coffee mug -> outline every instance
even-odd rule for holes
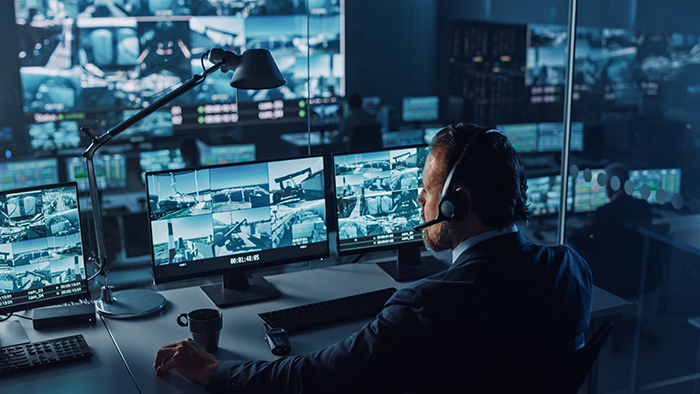
[[[198,309],[187,313],[181,313],[177,318],[177,323],[184,327],[188,326],[192,335],[192,339],[204,348],[208,352],[213,352],[217,350],[220,335],[223,325],[223,315],[220,310],[212,309]]]

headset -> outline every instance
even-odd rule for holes
[[[467,214],[469,210],[468,205],[459,202],[464,199],[453,187],[453,179],[462,162],[474,140],[481,135],[491,132],[500,133],[495,129],[481,129],[474,134],[467,142],[462,151],[458,159],[452,167],[445,181],[438,206],[438,213],[436,218],[414,227],[414,231],[420,231],[425,228],[444,221],[456,222],[463,219]]]

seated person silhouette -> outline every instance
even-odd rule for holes
[[[352,94],[347,99],[347,104],[350,112],[348,116],[343,119],[336,133],[331,137],[331,141],[334,151],[341,151],[367,149],[377,149],[381,148],[381,135],[380,126],[375,117],[364,110],[362,106],[362,97],[356,94]]]
[[[609,201],[606,205],[600,207],[591,215],[589,223],[572,233],[566,240],[589,262],[594,284],[619,296],[633,300],[639,296],[639,285],[644,248],[644,236],[635,230],[634,226],[652,227],[652,214],[651,207],[646,200],[634,198],[631,194],[635,187],[629,179],[629,168],[621,163],[616,162],[608,165],[604,170],[607,177],[606,190]],[[646,293],[659,284],[651,284],[659,276],[648,270],[645,291]]]

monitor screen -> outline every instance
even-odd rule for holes
[[[537,150],[538,125],[534,123],[527,123],[525,124],[517,124],[499,125],[495,127],[504,133],[508,138],[517,152],[522,154],[527,153],[536,152]]]
[[[555,214],[559,212],[561,197],[561,175],[555,175],[551,176],[535,177],[527,179],[527,201],[531,212],[533,216]],[[571,211],[574,201],[572,177],[569,177],[567,192],[567,211]]]
[[[434,121],[438,119],[439,111],[439,101],[438,97],[406,97],[403,99],[402,118],[404,122],[423,121]]]
[[[30,144],[33,150],[39,151],[65,149],[76,148],[80,146],[80,135],[78,123],[74,121],[66,121],[60,122],[37,123],[29,125]]]
[[[424,143],[424,133],[423,129],[413,129],[411,130],[405,130],[382,132],[382,146],[386,148],[419,145]]]
[[[330,103],[314,104],[310,107],[311,125],[315,126],[336,125],[340,124],[343,118],[343,109],[340,102],[332,102]]]
[[[681,183],[681,168],[667,168],[665,169],[643,169],[630,171],[630,179],[634,184],[634,188],[633,197],[638,198],[646,198],[649,203],[656,204],[666,202],[657,200],[657,192],[662,189],[669,199],[674,194],[680,193]]]
[[[372,115],[378,116],[381,111],[381,97],[377,96],[368,96],[362,98],[362,108],[368,113]]]
[[[24,161],[12,161],[0,163],[0,191],[51,184],[59,182],[59,175],[58,162],[56,158],[43,159]]]
[[[564,128],[563,123],[559,122],[538,123],[537,151],[542,152],[559,152],[562,150],[564,139]],[[571,134],[570,147],[571,151],[583,151],[584,135],[584,126],[582,122],[571,122]]]
[[[42,306],[61,303],[82,298],[89,298],[85,262],[83,251],[77,186],[74,182],[13,190],[0,193],[0,276],[0,314]]]
[[[235,292],[235,278],[228,282],[227,275],[240,278],[247,270],[279,264],[308,260],[327,256],[329,252],[326,219],[326,207],[323,156],[314,156],[296,159],[265,162],[243,163],[159,172],[146,174],[154,281],[157,283],[216,274],[225,274],[223,287],[203,288],[217,305],[226,305],[239,302],[225,299],[227,293]],[[248,291],[241,290],[245,299],[252,297]]]
[[[207,146],[199,149],[200,153],[200,164],[205,166],[209,165],[224,164],[255,161],[256,157],[256,149],[254,144],[238,144],[236,145],[227,145]]]
[[[10,1],[3,11],[11,11],[14,4],[15,27],[20,37],[19,48],[21,87],[25,99],[24,111],[28,113],[62,113],[84,111],[109,111],[137,107],[152,100],[155,94],[183,82],[202,70],[200,59],[203,53],[212,48],[223,48],[240,54],[244,49],[261,48],[270,50],[288,84],[279,89],[255,91],[242,89],[238,94],[240,101],[264,101],[283,96],[286,100],[344,94],[344,69],[342,7],[342,2],[312,2],[306,7],[293,0],[265,0],[240,2],[207,0],[195,1],[87,1]],[[228,85],[232,74],[217,72],[203,81],[201,87],[177,100],[181,103],[233,102],[237,92]],[[307,23],[307,11],[311,14],[313,23]]]
[[[93,160],[97,184],[99,190],[123,189],[127,187],[127,169],[126,156],[122,154],[106,154],[102,155],[94,155]],[[66,159],[66,171],[68,180],[77,182],[80,191],[85,191],[89,190],[89,184],[87,170],[87,165],[83,157],[71,157]]]
[[[146,151],[139,152],[139,160],[141,171],[141,178],[145,183],[145,172],[152,172],[169,169],[180,169],[185,167],[186,165],[182,157],[179,149],[162,149],[164,150]]]
[[[422,171],[430,149],[424,146],[418,146],[348,154],[334,155],[336,205],[338,236],[338,250],[339,254],[360,253],[396,248],[399,252],[399,261],[390,266],[381,266],[395,279],[399,281],[414,279],[434,273],[429,271],[441,269],[421,259],[419,247],[422,243],[422,233],[414,231],[414,227],[422,223],[421,208],[417,201],[422,185]],[[414,272],[400,272],[407,266],[427,268],[427,272],[422,272],[418,269]]]
[[[586,170],[579,172],[575,180],[575,189],[574,212],[585,212],[594,211],[599,207],[608,203],[608,198],[605,185],[605,181],[599,182],[604,179],[605,173],[603,169],[592,169],[588,175]],[[603,175],[599,180],[602,173]]]

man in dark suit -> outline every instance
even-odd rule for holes
[[[452,249],[454,258],[451,268],[396,292],[373,322],[347,338],[314,353],[270,361],[217,361],[190,340],[164,346],[158,353],[154,367],[158,375],[174,368],[187,377],[206,385],[209,390],[248,393],[330,393],[491,392],[505,376],[523,366],[573,351],[583,345],[583,332],[589,326],[591,279],[587,264],[574,250],[562,245],[551,247],[529,243],[518,231],[514,223],[527,219],[526,182],[523,169],[513,147],[504,135],[473,126],[458,124],[444,129],[437,134],[423,172],[424,187],[418,199],[425,219],[436,217],[424,231],[425,245],[434,250]],[[458,212],[447,220],[437,212],[445,182]],[[452,182],[445,181],[452,172]]]

